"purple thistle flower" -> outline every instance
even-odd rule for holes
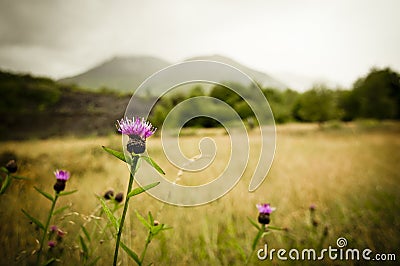
[[[271,207],[269,203],[265,204],[266,203],[262,204],[257,204],[256,206],[261,214],[270,214],[276,209],[275,207]]]
[[[137,136],[145,140],[147,138],[151,136],[155,133],[156,130],[149,121],[147,121],[143,118],[141,118],[137,117],[132,119],[124,118],[118,121],[117,119],[117,125],[116,125],[119,132],[126,135],[131,136],[129,137]]]
[[[54,173],[57,180],[56,184],[53,186],[54,190],[58,193],[64,190],[65,188],[66,181],[70,178],[70,174],[68,171],[62,170],[56,170]]]
[[[139,154],[144,153],[146,146],[145,142],[147,138],[151,136],[155,133],[156,129],[152,125],[151,123],[142,118],[137,117],[132,119],[124,118],[118,121],[117,122],[116,126],[119,132],[130,137],[127,145],[127,149],[130,153],[134,152],[135,154]]]
[[[54,248],[55,247],[57,242],[52,240],[51,239],[48,243],[48,245],[50,248]]]
[[[262,204],[256,204],[257,209],[258,207],[259,213],[258,220],[260,224],[267,225],[270,223],[270,214],[277,208],[271,207],[269,203],[264,203]]]
[[[67,171],[63,170],[56,170],[54,173],[56,177],[57,180],[61,180],[66,181],[69,179],[70,175],[71,174]]]
[[[52,232],[54,232],[58,231],[58,227],[56,225],[52,225],[50,228],[51,233]]]

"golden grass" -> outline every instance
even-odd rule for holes
[[[251,161],[245,175],[234,189],[219,200],[203,206],[188,208],[166,205],[145,194],[140,195],[132,200],[124,234],[126,243],[137,251],[141,251],[145,235],[144,228],[135,218],[134,209],[144,215],[150,210],[156,219],[173,227],[151,243],[146,263],[153,262],[157,265],[243,265],[241,252],[248,254],[256,231],[246,218],[257,219],[256,202],[270,202],[278,208],[272,215],[272,225],[288,228],[288,232],[275,231],[264,238],[270,248],[314,248],[335,246],[337,237],[346,237],[351,248],[369,248],[376,252],[396,252],[400,244],[399,224],[400,184],[399,164],[400,160],[400,124],[390,123],[369,128],[355,125],[343,125],[339,128],[320,129],[315,125],[287,125],[278,127],[275,160],[267,178],[256,192],[248,194],[247,189],[255,162]],[[51,193],[54,180],[52,172],[59,167],[67,169],[73,173],[66,190],[79,189],[78,193],[61,199],[58,206],[73,204],[64,220],[55,219],[68,232],[61,260],[65,265],[79,265],[78,233],[82,234],[80,224],[87,222],[84,215],[90,214],[99,204],[94,195],[103,193],[111,187],[117,192],[125,190],[128,177],[128,169],[124,164],[102,151],[101,144],[116,149],[121,145],[119,136],[89,138],[63,138],[1,143],[0,152],[10,151],[16,154],[21,167],[18,174],[29,177],[30,181],[15,181],[5,195],[0,196],[1,207],[0,245],[2,264],[7,265],[28,263],[36,244],[37,232],[21,212],[21,207],[44,221],[50,203],[33,190],[33,185]],[[217,144],[227,148],[228,137],[218,130],[191,131],[182,137],[181,144],[186,155],[190,157],[198,154],[198,138],[207,134],[214,138]],[[167,173],[167,178],[173,181],[179,171],[168,163],[162,151],[160,138],[149,138],[148,151]],[[114,241],[108,240],[102,244],[94,242],[95,254],[101,256],[98,265],[109,265],[112,258]],[[223,149],[205,176],[213,176],[223,170],[229,149]],[[194,175],[184,173],[181,182],[194,185],[211,180],[195,180]],[[309,208],[310,204],[316,204],[316,218],[318,226],[311,226]],[[123,265],[133,265],[128,257],[122,255]],[[266,265],[253,257],[251,264]],[[257,140],[251,137],[251,145],[258,146]],[[322,236],[325,229],[328,233],[327,237]]]

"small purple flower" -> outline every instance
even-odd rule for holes
[[[117,122],[116,126],[119,132],[125,135],[129,135],[129,140],[127,144],[127,149],[130,153],[134,152],[136,154],[140,154],[144,153],[146,146],[146,142],[145,144],[146,139],[154,134],[156,130],[151,123],[142,118],[141,119],[137,117],[132,119],[124,118],[118,121]]]
[[[269,203],[265,204],[266,203],[262,204],[257,204],[256,206],[261,214],[270,214],[276,209],[275,207],[271,207]]]
[[[271,207],[269,203],[264,203],[262,204],[256,204],[257,209],[258,207],[259,214],[258,219],[259,223],[263,224],[264,225],[268,225],[270,222],[270,214],[277,208]]]
[[[66,181],[69,179],[70,175],[71,174],[67,171],[63,170],[56,170],[54,173],[56,177],[57,180],[61,180]]]
[[[309,206],[309,210],[312,212],[316,210],[316,205],[314,204],[312,204]]]
[[[119,132],[123,134],[127,135],[131,137],[133,136],[137,136],[145,140],[147,138],[151,136],[155,133],[156,130],[149,121],[147,121],[143,118],[142,118],[137,117],[132,119],[124,118],[118,121],[117,119],[117,125],[116,125]]]
[[[53,232],[57,232],[58,231],[58,227],[56,225],[52,225],[50,228],[50,231]]]
[[[54,173],[57,180],[57,181],[53,188],[58,193],[64,190],[65,188],[66,181],[70,178],[70,174],[68,171],[62,170],[56,170]]]
[[[51,239],[48,243],[48,245],[50,248],[54,248],[56,246],[57,242],[52,240]]]

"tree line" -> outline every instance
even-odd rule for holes
[[[269,103],[277,123],[298,122],[316,122],[321,123],[332,120],[350,121],[361,118],[384,120],[385,119],[400,119],[400,75],[389,68],[378,69],[373,67],[367,75],[356,80],[351,89],[332,89],[322,84],[318,84],[303,93],[288,89],[282,91],[274,88],[261,88]],[[247,120],[254,116],[253,112],[244,99],[227,87],[215,84],[208,92],[200,85],[195,85],[188,93],[180,92],[168,97],[162,97],[153,110],[150,119],[155,125],[160,126],[171,109],[179,103],[189,98],[199,96],[209,96],[223,101],[231,106],[240,116],[243,120]],[[188,122],[185,126],[214,127],[219,125],[217,121],[204,117],[198,117]],[[214,108],[211,106],[200,105],[196,106],[192,105],[187,112],[201,111],[202,108]],[[250,87],[246,88],[242,86],[241,90],[246,94],[251,94],[255,88]],[[231,84],[235,86],[241,86],[240,84]]]

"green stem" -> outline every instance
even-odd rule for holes
[[[52,216],[54,209],[59,195],[56,191],[55,196],[55,197],[52,203],[52,205],[48,216],[47,219],[44,230],[42,239],[40,243],[40,247],[37,253],[37,258],[36,265],[39,265],[44,242],[45,241],[48,229]]]
[[[245,262],[245,265],[249,265],[248,264],[256,249],[256,245],[265,231],[266,228],[264,224],[262,224],[254,240],[255,244],[254,245],[254,249],[252,246],[252,250],[251,252],[247,258]]]
[[[129,197],[126,196],[126,200],[125,200],[123,212],[120,223],[118,231],[115,249],[114,254],[114,258],[113,265],[115,266],[117,265],[117,261],[119,248],[122,232],[127,210],[128,209]],[[137,155],[133,156],[133,158],[132,165],[128,187],[126,195],[128,195],[132,188],[133,183],[134,179],[134,175],[136,171],[136,167],[138,162],[139,157],[140,156]]]
[[[144,260],[145,255],[147,251],[148,245],[150,244],[152,236],[152,233],[150,229],[149,232],[149,233],[146,239],[146,241],[144,249],[142,252],[140,259],[140,265],[142,265]]]

